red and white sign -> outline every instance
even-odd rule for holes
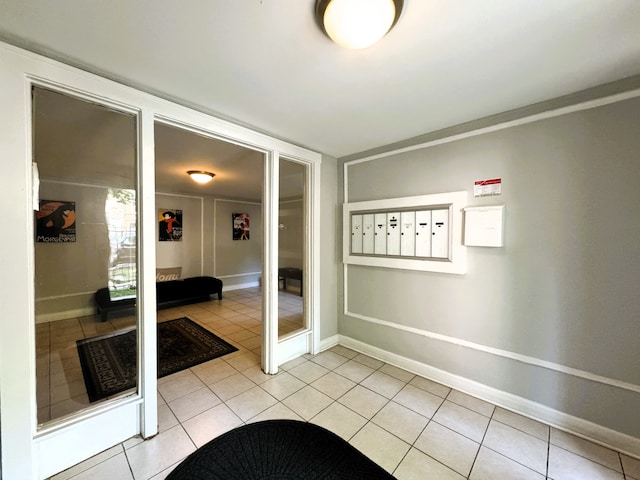
[[[474,182],[474,196],[477,197],[499,195],[501,195],[502,182],[501,178],[495,178],[493,179],[480,180]]]

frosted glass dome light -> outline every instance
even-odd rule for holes
[[[187,174],[196,182],[201,184],[205,184],[211,181],[215,175],[215,174],[209,172],[203,171],[196,171],[190,170],[192,171],[187,171]]]
[[[316,4],[316,13],[317,19],[324,31],[334,42],[343,47],[353,49],[361,49],[366,48],[376,43],[392,28],[399,18],[403,4],[403,0],[318,0]]]

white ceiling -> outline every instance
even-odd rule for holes
[[[344,50],[325,38],[314,21],[314,0],[147,0],[1,0],[0,5],[0,39],[42,53],[142,89],[338,158],[379,147],[454,125],[539,102],[640,73],[640,0],[407,0],[398,24],[381,42],[366,50]]]

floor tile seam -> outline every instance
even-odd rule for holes
[[[576,452],[563,447],[559,445],[555,444],[550,441],[549,444],[549,450],[553,446],[562,450],[569,453],[584,459],[617,473],[621,473],[624,475],[623,469],[620,457],[620,452],[611,450],[617,455],[620,462],[620,470],[616,470],[608,465],[602,463],[594,458],[588,457]]]
[[[180,424],[182,424],[201,414],[202,414],[226,402],[221,399],[212,390],[205,386],[205,387],[199,389],[183,396],[175,399],[170,402],[164,404],[168,407],[172,414]],[[209,407],[202,411],[201,411],[181,420],[174,409],[170,404],[176,401],[198,391],[207,388],[215,397],[219,402],[214,405]]]
[[[254,382],[245,375],[242,375],[254,385],[226,399],[221,398],[221,397],[212,390],[213,393],[225,403],[231,400],[236,397],[245,393],[249,390],[257,386],[259,387],[259,385]],[[241,372],[238,373],[242,374]]]
[[[328,370],[318,377],[310,381],[308,381],[295,373],[294,374],[293,370],[302,365],[299,365],[286,372],[293,376],[297,379],[308,385],[318,380],[326,375],[332,371]]]
[[[477,444],[479,448],[481,446],[486,434],[487,428],[485,428],[485,432],[483,434],[482,441],[479,441],[466,435],[463,433],[456,430],[450,426],[444,424],[435,419],[435,413],[434,416],[430,419],[429,423],[434,423],[462,437],[467,440],[469,440]]]
[[[417,443],[417,442],[426,429],[428,424],[432,423],[432,419],[428,418],[423,415],[413,411],[412,412],[417,414],[426,420],[425,425],[416,436],[414,440],[410,442],[404,439],[399,437],[385,428],[374,420],[379,413],[391,403],[404,407],[400,404],[391,400],[376,413],[372,418],[367,421],[367,423],[371,422],[408,444],[413,448],[422,451],[414,445]]]
[[[395,393],[390,397],[372,389],[372,388],[362,384],[366,379],[363,379],[362,381],[357,384],[366,389],[376,394],[381,396],[386,399],[390,401],[394,399],[402,390],[406,384],[398,391]]]
[[[131,463],[127,454],[127,450],[123,447],[123,453],[132,479],[137,480],[132,467]]]
[[[400,394],[404,388],[399,392],[391,399],[402,406],[430,420],[432,420],[438,412],[444,403],[446,399],[425,390],[419,388],[414,385],[410,385],[419,390],[429,394],[438,398],[441,400],[438,406],[435,410],[431,416],[427,417],[422,413],[413,409],[412,407],[399,402],[395,400]],[[408,383],[405,387],[409,385]]]
[[[409,410],[411,410],[410,411],[430,420],[433,418],[439,409],[441,405],[439,405],[431,416],[427,416],[422,412],[415,409],[410,405],[408,405],[397,400],[398,395],[402,392],[398,392],[398,394],[391,399],[390,400]]]
[[[550,433],[550,429],[547,440],[542,439],[539,437],[528,432],[518,428],[514,426],[500,421],[492,417],[489,423],[490,427],[492,420],[510,429],[525,435],[530,438],[544,443],[549,447],[552,445],[563,448],[557,445],[556,445],[551,442]],[[566,449],[565,450],[575,454],[575,452],[572,452]]]
[[[547,460],[545,466],[545,472],[541,472],[515,459],[510,457],[504,453],[497,450],[487,445],[483,442],[481,448],[483,447],[489,450],[522,466],[543,476],[548,477],[548,465],[549,457],[548,452],[546,456]]]
[[[330,403],[325,407],[320,410],[316,415],[309,420],[309,422],[320,415],[321,413],[330,408],[334,405],[338,405],[345,408],[351,412],[364,420],[362,427],[358,428],[354,434],[350,436],[348,440],[352,439],[366,424],[371,421],[359,413],[355,411],[346,405],[343,404],[332,398]]]
[[[82,469],[73,474],[71,477],[67,477],[68,480],[72,480],[80,475],[84,474],[89,470],[96,467],[117,456],[123,454],[125,459],[128,467],[131,471],[131,467],[128,459],[126,455],[126,450],[121,442],[120,444],[121,450],[118,452],[111,455],[96,463],[90,464],[85,464],[86,468],[81,467]],[[67,470],[78,467],[89,460],[109,450],[110,449],[106,449],[90,458],[71,467]],[[55,476],[59,475],[65,471],[63,471],[49,478],[55,478]],[[133,471],[132,474],[133,479]]]
[[[372,421],[375,416],[375,414],[371,419],[367,419],[361,415],[360,416],[366,420],[365,424],[355,432],[349,440],[348,443],[355,447],[351,442],[355,437],[356,435],[367,427],[367,425],[372,424],[377,427],[381,429],[401,442],[409,447],[405,453],[395,466],[391,473],[396,471],[399,467],[404,459],[406,457],[413,447],[414,445],[399,437],[392,432]]]
[[[551,439],[551,428],[547,428],[547,448],[546,469],[546,473],[545,471],[546,478],[549,478],[549,467],[550,459]]]
[[[494,421],[503,425],[511,428],[540,440],[547,443],[552,444],[548,438],[547,440],[540,438],[540,437],[520,428],[504,421],[502,421],[496,418],[492,415],[489,422]],[[547,438],[551,435],[547,434]],[[548,425],[544,424],[542,424],[546,426]]]
[[[350,359],[364,366],[372,369],[373,371],[372,373],[379,371],[385,364],[383,361],[365,354],[359,354],[382,363],[381,365],[376,368],[363,362],[357,360],[357,356],[352,359]]]
[[[414,445],[413,444],[411,448],[413,448],[431,459],[436,462],[445,467],[449,470],[461,476],[467,480],[470,476],[472,470],[470,470],[469,474],[466,475],[462,474],[453,468],[442,461],[425,452]]]
[[[494,420],[495,413],[497,408],[494,408],[485,428],[482,437],[481,441],[479,443],[479,447],[477,451],[471,466],[469,473],[469,478],[472,473],[483,445],[490,425],[492,420]],[[547,466],[545,473],[546,478],[546,471],[549,471]],[[548,454],[547,456],[547,463],[548,461]]]
[[[195,390],[190,391],[182,393],[178,396],[169,400],[161,393],[159,389],[157,389],[157,393],[162,396],[163,400],[168,406],[170,402],[173,402],[191,394],[198,390],[203,389],[201,388],[205,387],[209,388],[208,384],[207,386],[194,372],[194,374],[200,383],[201,382],[203,386]],[[211,391],[213,392],[215,396],[215,392]]]
[[[191,445],[193,448],[192,453],[200,448],[192,437],[182,423],[179,423],[162,432],[158,431],[155,435],[149,438],[142,438],[143,441],[132,446],[128,448],[123,448],[125,454],[141,444],[142,446],[145,442],[155,440],[160,434],[165,434],[170,431],[176,429],[181,429],[191,443]],[[182,462],[190,453],[185,456],[174,464],[167,468],[174,466]],[[126,455],[128,465],[131,469],[131,462],[128,455]],[[147,479],[137,479],[132,470],[132,477],[136,480],[149,480]],[[155,476],[165,471],[165,469],[153,475]]]
[[[419,376],[419,375],[413,373],[406,370],[404,371],[406,372],[410,374],[411,374],[411,378],[409,380],[405,380],[385,371],[381,371],[384,366],[387,366],[397,368],[400,370],[403,370],[398,367],[394,367],[396,366],[386,363],[378,370],[380,371],[386,375],[389,376],[406,384],[410,384],[411,381],[415,378]]]
[[[365,380],[375,372],[375,370],[372,372],[368,374],[363,378],[357,381],[350,378],[346,375],[343,374],[336,370],[341,367],[337,367],[334,371],[333,369],[334,373],[335,373],[357,384],[359,384]]]
[[[320,390],[314,387],[309,383],[307,383],[301,380],[288,372],[286,372],[294,378],[302,382],[303,386],[296,388],[296,390],[282,398],[282,400],[278,400],[279,403],[281,403],[285,400],[299,392],[308,386],[313,388],[319,392],[322,393]],[[258,386],[264,390],[272,396],[277,399],[277,397],[276,397],[267,390],[262,387],[262,384],[258,385]]]
[[[406,458],[414,447],[410,445],[409,449],[405,453],[400,460],[391,473],[394,477],[397,471],[400,467]]]
[[[335,401],[337,401],[351,391],[356,388],[356,387],[361,384],[357,383],[356,383],[347,390],[337,398],[334,398],[326,394],[312,384],[319,380],[330,373],[332,372],[327,372],[326,374],[319,378],[315,380],[311,383],[307,383],[306,385],[312,388]]]
[[[315,356],[314,356],[307,361],[309,361],[315,363],[315,364],[323,367],[331,371],[331,372],[343,365],[348,361],[348,359],[344,362],[337,366],[332,368],[325,365],[314,360]]]
[[[450,402],[457,406],[465,409],[482,416],[490,419],[493,417],[493,413],[495,412],[496,406],[495,404],[489,404],[494,407],[491,414],[487,415],[467,406],[457,402],[454,400],[448,398],[454,390],[453,388],[452,388],[445,398],[445,400]],[[461,392],[459,393],[463,393],[465,392]],[[475,398],[477,397],[472,397]]]
[[[333,401],[338,403],[344,407],[359,415],[367,420],[367,423],[371,422],[373,418],[385,408],[392,400],[385,398],[386,402],[373,413],[370,418],[365,417],[360,413],[352,409],[352,408],[340,401],[348,392]],[[355,385],[351,390],[355,389],[359,385]],[[386,431],[391,434],[391,433],[384,429]]]

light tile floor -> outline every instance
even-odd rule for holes
[[[240,351],[158,380],[159,434],[150,440],[134,437],[52,478],[56,480],[110,479],[161,480],[187,455],[217,436],[239,425],[266,419],[285,418],[309,421],[329,429],[348,441],[401,480],[426,479],[510,479],[597,480],[601,479],[640,480],[640,461],[527,418],[341,346],[334,347],[315,356],[308,355],[284,364],[277,376],[264,375],[259,366],[259,348],[247,333],[260,334],[259,318],[254,317],[258,304],[241,314],[229,306],[215,314],[206,305],[183,307],[182,313],[203,324],[239,347]],[[251,295],[258,295],[256,289],[228,293],[222,303],[246,302]]]

